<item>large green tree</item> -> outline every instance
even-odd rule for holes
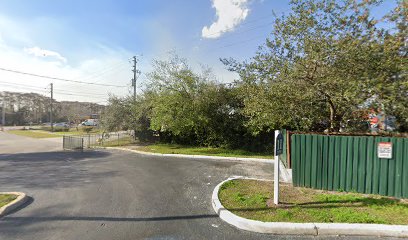
[[[204,67],[200,73],[195,72],[187,63],[185,59],[174,56],[168,60],[156,60],[153,64],[153,71],[148,74],[150,82],[147,88],[152,95],[151,128],[161,133],[162,140],[170,142],[172,141],[187,144],[195,144],[209,146],[222,146],[234,148],[250,148],[253,150],[261,150],[264,142],[258,141],[259,144],[254,144],[254,139],[247,129],[244,125],[246,119],[241,112],[242,108],[242,100],[233,84],[221,84],[217,82],[215,77],[210,69]]]
[[[379,27],[379,21],[385,21],[386,17],[379,19],[374,18],[371,12],[374,7],[379,7],[382,1],[370,0],[359,1],[355,0],[291,0],[292,11],[286,16],[276,18],[271,36],[249,62],[240,63],[230,59],[221,60],[230,67],[230,69],[239,73],[242,80],[241,89],[245,105],[244,112],[249,118],[248,124],[256,133],[263,129],[271,130],[282,127],[287,127],[300,130],[324,130],[338,131],[347,121],[356,117],[356,112],[369,103],[374,103],[383,99],[385,110],[406,111],[406,81],[401,61],[406,60],[406,51],[401,47],[404,42],[401,11],[392,15],[399,28],[394,31],[386,31]],[[391,39],[399,43],[393,50]],[[405,104],[396,104],[399,98]],[[397,92],[385,91],[389,87]]]

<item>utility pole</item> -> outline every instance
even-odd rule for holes
[[[51,91],[50,106],[50,118],[51,130],[53,133],[53,83],[51,83],[50,86],[51,90],[50,93]]]
[[[5,109],[6,105],[5,102],[5,98],[3,98],[2,103],[2,126],[4,127],[6,125],[5,120]]]
[[[133,73],[132,85],[134,89],[133,89],[134,91],[133,96],[135,102],[136,100],[136,93],[137,85],[136,87],[137,73],[137,57],[135,56],[133,56],[133,70],[132,70],[134,74]]]

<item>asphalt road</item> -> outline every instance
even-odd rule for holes
[[[43,152],[58,151],[62,149],[62,137],[37,139],[28,137],[17,136],[13,134],[9,134],[0,131],[0,154],[16,154],[35,152],[33,153],[39,152]]]
[[[258,163],[247,163],[216,160],[169,158],[148,156],[114,150],[108,151],[69,152],[55,151],[61,146],[59,140],[37,140],[0,133],[0,191],[21,191],[26,193],[32,198],[24,207],[13,213],[0,219],[0,239],[28,239],[32,240],[65,239],[93,239],[97,240],[112,239],[118,240],[125,239],[313,239],[305,236],[280,236],[252,233],[239,230],[223,222],[214,212],[211,205],[211,194],[216,184],[233,175],[267,178],[272,178],[273,165]],[[373,239],[368,237],[355,239]]]

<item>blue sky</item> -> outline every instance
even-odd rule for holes
[[[229,73],[219,61],[219,57],[231,57],[241,60],[247,59],[253,56],[258,46],[262,44],[271,31],[273,18],[272,11],[278,14],[289,11],[288,1],[284,0],[147,0],[132,1],[128,0],[64,0],[59,1],[47,0],[0,0],[0,67],[58,77],[91,82],[129,85],[132,76],[128,59],[134,55],[138,55],[140,60],[139,69],[144,73],[149,72],[152,58],[166,58],[169,51],[174,51],[183,57],[187,58],[194,68],[204,64],[212,67],[220,81],[229,82],[236,77],[233,73]],[[112,93],[123,96],[129,93],[129,89],[91,86],[54,81],[57,100],[86,100],[100,103],[108,98],[102,94]],[[17,84],[34,85],[45,88],[50,80],[4,72],[0,72],[0,81],[16,83],[0,86],[0,90],[29,91],[34,89],[16,88]],[[63,89],[72,93],[81,92],[85,96],[64,95]],[[143,73],[139,80],[141,89],[145,78]],[[384,10],[391,8],[393,4],[386,2]],[[38,91],[47,95],[46,90]]]

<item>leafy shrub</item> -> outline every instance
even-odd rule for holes
[[[82,131],[88,133],[90,133],[93,129],[93,127],[89,126],[84,126],[83,128],[82,126]]]
[[[56,127],[54,126],[52,131],[51,126],[44,126],[40,128],[42,129],[41,130],[47,131],[60,132],[68,132],[70,130],[69,127],[59,127],[61,126]]]

